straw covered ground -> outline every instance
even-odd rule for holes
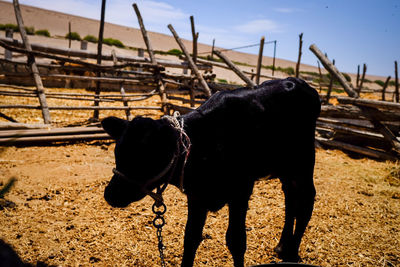
[[[156,233],[152,225],[153,215],[151,209],[152,201],[148,197],[123,209],[113,209],[103,200],[103,191],[112,174],[114,163],[112,141],[26,147],[7,147],[0,152],[0,185],[5,183],[12,176],[19,180],[5,198],[15,203],[16,207],[0,209],[0,238],[10,244],[25,261],[33,263],[40,261],[53,265],[68,266],[157,266],[159,262]],[[301,247],[301,256],[305,263],[326,266],[400,266],[400,163],[378,162],[373,160],[353,158],[339,151],[317,149],[315,180],[317,191],[315,210]],[[279,180],[261,180],[256,185],[247,218],[248,249],[245,258],[246,266],[277,261],[272,249],[277,244],[284,220],[284,203]],[[228,219],[227,208],[209,214],[204,232],[204,239],[197,253],[195,266],[232,266],[232,259],[225,245],[225,234]],[[168,266],[177,266],[181,260],[186,212],[186,200],[184,195],[172,186],[167,188],[165,195],[168,210],[165,216],[167,223],[163,231]],[[56,125],[63,126],[85,122],[91,115],[91,111],[51,111],[52,117]],[[40,111],[7,111],[7,115],[17,118],[21,122],[32,123],[41,121]],[[137,105],[158,105],[159,98],[155,96]],[[50,105],[69,105],[69,101],[48,99]],[[101,111],[101,117],[113,114],[123,118],[124,112]],[[132,114],[159,117],[158,112],[145,111]],[[16,103],[18,99],[2,97],[0,103]],[[24,100],[26,104],[37,104],[37,98]],[[59,89],[48,89],[54,93]],[[89,102],[80,105],[93,104]]]
[[[94,142],[70,145],[20,148],[10,147],[2,152],[0,161],[1,169],[0,183],[5,183],[9,177],[17,177],[18,181],[5,198],[17,204],[14,208],[5,208],[0,211],[0,238],[11,244],[24,260],[30,262],[42,261],[51,264],[65,266],[157,266],[159,262],[155,230],[152,226],[153,215],[151,209],[152,201],[148,197],[123,209],[114,209],[107,205],[103,198],[103,192],[113,168],[113,144],[108,142]],[[362,159],[353,159],[341,152],[318,149],[315,176],[317,195],[314,214],[302,243],[301,256],[306,263],[328,266],[400,266],[400,200],[399,164]],[[273,248],[277,243],[283,223],[283,197],[278,180],[261,180],[256,185],[247,218],[248,247],[245,260],[247,266],[279,260],[274,257]],[[232,266],[232,261],[224,240],[228,217],[227,208],[209,214],[204,232],[204,239],[198,251],[195,266]],[[167,222],[163,232],[168,266],[177,266],[182,256],[183,237],[186,213],[186,197],[172,186],[167,188],[165,195],[168,210],[165,216]]]

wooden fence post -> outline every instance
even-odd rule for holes
[[[213,52],[224,61],[239,77],[246,83],[248,87],[255,87],[256,85],[253,81],[244,74],[240,69],[223,54],[219,51],[217,50]]]
[[[398,104],[400,102],[399,95],[399,89],[398,72],[398,66],[397,61],[394,62],[395,68],[395,99]]]
[[[260,45],[258,59],[257,63],[256,76],[256,82],[255,82],[258,86],[260,83],[260,75],[262,63],[263,54],[263,50],[265,42],[265,37],[263,36],[260,41]]]
[[[32,54],[28,54],[28,65],[30,66],[32,73],[37,89],[37,91],[44,121],[45,124],[51,124],[51,119],[47,103],[45,92],[38,68],[36,64],[35,58]],[[25,48],[28,52],[32,52],[32,48],[28,39],[24,25],[19,4],[18,0],[13,0],[13,2],[16,18],[20,32]]]
[[[360,76],[360,65],[358,65],[357,68],[356,84],[356,88],[359,88]]]
[[[192,56],[194,64],[195,63],[197,62],[197,44],[199,33],[197,32],[196,34],[195,30],[194,17],[192,16],[190,16],[191,25],[193,44],[193,51]]]
[[[147,48],[148,53],[152,63],[157,65],[157,61],[154,54],[150,40],[148,37],[147,32],[145,28],[141,14],[136,3],[135,4],[134,2],[133,7],[137,16],[140,27],[145,44]],[[156,75],[157,89],[159,93],[161,100],[162,110],[165,115],[168,111],[166,105],[167,107],[167,97],[164,84],[161,78],[159,70],[157,68],[156,73]]]
[[[352,97],[358,98],[358,94],[357,93],[346,80],[345,78],[329,60],[319,49],[315,44],[310,45],[310,50],[314,53],[324,66],[330,73],[331,75],[335,76],[335,77],[343,87],[347,94]]]
[[[319,73],[319,90],[320,94],[322,92],[322,88],[321,84],[322,80],[322,74],[319,60],[317,60],[317,62]]]
[[[329,104],[329,100],[330,98],[333,85],[334,77],[333,75],[330,75],[330,81],[327,93],[326,100],[326,104]],[[334,65],[335,65],[335,61],[333,58],[332,63]]]
[[[367,66],[364,62],[363,67],[363,71],[360,82],[358,89],[358,94],[360,95],[362,88],[364,82],[367,69]]]
[[[302,32],[299,36],[299,45],[298,60],[296,66],[296,70],[295,75],[297,79],[299,77],[300,65],[302,53],[302,46],[303,42],[302,40],[303,34]]]
[[[196,65],[197,61],[198,49],[198,44],[197,46],[198,41],[199,33],[195,31],[194,17],[192,16],[190,16],[191,25],[193,44],[193,51],[192,53],[193,61]],[[195,79],[191,79],[190,82],[190,106],[193,107],[195,106],[195,95],[194,93]],[[192,70],[191,72],[193,74],[194,74]]]
[[[215,37],[213,40],[211,54],[211,60],[213,60],[214,53],[215,43]]]
[[[67,47],[71,48],[71,38],[72,40],[71,31],[71,23],[69,20],[68,25],[68,32],[69,46]]]
[[[178,44],[185,55],[186,58],[192,71],[194,72],[201,84],[205,93],[209,98],[211,95],[211,91],[208,86],[208,85],[201,74],[200,73],[196,65],[193,61],[191,57],[183,43],[179,37],[175,30],[171,24],[169,24],[168,27],[169,28]]]
[[[386,90],[388,86],[389,82],[391,78],[391,76],[388,76],[382,88],[382,101],[385,101],[386,94]]]
[[[9,50],[5,49],[4,56],[4,58],[8,60],[12,60],[12,52]],[[6,30],[5,34],[7,38],[9,38],[13,39],[13,30],[11,29],[6,29]]]
[[[102,0],[101,13],[101,17],[100,24],[98,41],[97,52],[97,64],[101,65],[102,59],[102,48],[104,29],[104,22],[105,12],[106,0]],[[100,81],[97,81],[96,84],[95,97],[94,106],[99,106],[99,101],[98,101],[101,89],[101,85]],[[99,111],[100,110],[96,109],[93,114],[93,119],[94,121],[98,121],[99,117]],[[101,77],[101,72],[97,71],[96,75],[97,77]]]
[[[275,39],[274,43],[274,47],[273,58],[272,75],[273,76],[274,76],[275,66],[276,52],[276,45],[277,41]]]

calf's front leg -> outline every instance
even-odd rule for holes
[[[246,249],[246,227],[245,223],[248,206],[248,202],[253,188],[254,182],[249,182],[249,183],[239,187],[240,189],[234,196],[228,204],[229,208],[229,224],[228,229],[226,235],[226,240],[228,248],[232,255],[235,267],[240,267],[244,266],[244,256]]]
[[[206,219],[207,214],[207,210],[199,204],[199,202],[192,199],[188,198],[188,217],[185,230],[184,245],[184,250],[183,257],[181,265],[183,267],[189,267],[193,266],[194,259],[195,257],[196,251],[202,240],[202,232]]]

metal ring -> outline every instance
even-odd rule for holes
[[[155,202],[152,207],[153,214],[154,213],[158,215],[162,215],[165,214],[165,213],[167,209],[165,204],[164,203],[160,203],[162,204],[158,207],[157,206]],[[156,210],[157,207],[159,210]]]
[[[160,228],[164,226],[165,224],[165,219],[163,217],[159,216],[158,215],[155,219],[154,217],[153,224],[155,228]]]

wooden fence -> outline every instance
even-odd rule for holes
[[[84,140],[107,139],[107,135],[98,127],[80,127],[72,129],[60,129],[51,127],[50,110],[94,110],[94,119],[100,110],[125,110],[127,119],[132,119],[130,111],[136,109],[159,110],[166,114],[176,110],[182,113],[190,112],[196,105],[200,104],[214,92],[220,90],[229,90],[239,87],[234,85],[220,84],[213,82],[215,76],[212,72],[213,67],[226,68],[235,72],[250,90],[260,82],[260,77],[275,80],[275,76],[261,75],[260,70],[264,38],[261,39],[257,73],[243,71],[220,51],[213,51],[224,63],[197,58],[197,39],[198,35],[195,31],[193,16],[191,19],[194,51],[190,54],[172,25],[167,25],[184,54],[180,62],[156,58],[141,16],[136,3],[133,7],[138,19],[148,56],[120,56],[113,53],[96,53],[79,50],[65,49],[29,43],[26,35],[22,42],[7,38],[0,38],[0,45],[9,51],[25,55],[26,61],[7,59],[0,59],[0,71],[4,76],[7,84],[0,84],[0,95],[29,98],[39,98],[39,105],[6,104],[0,105],[0,110],[15,109],[41,109],[47,129],[27,129],[19,130],[14,127],[31,127],[31,125],[9,124],[0,134],[0,144],[6,144]],[[327,94],[321,95],[322,107],[321,116],[317,122],[317,142],[323,146],[332,147],[383,160],[398,160],[400,153],[400,104],[386,101],[359,99],[360,87],[355,89],[346,80],[333,63],[313,44],[310,48],[331,76],[331,81],[326,86]],[[69,92],[55,93],[46,92],[45,87],[59,82],[61,87],[74,85],[92,89],[85,93],[73,93]],[[46,100],[50,98],[81,101],[93,101],[93,106],[48,106]],[[160,97],[160,106],[131,105],[137,101],[145,100],[156,95]],[[333,79],[338,81],[348,97],[330,95],[333,88]],[[32,85],[32,74],[37,89],[17,85],[17,81],[28,80]],[[166,72],[166,68],[191,70],[191,74],[175,73]],[[299,76],[302,41],[300,34],[299,56],[295,75]],[[329,98],[335,98],[338,104],[334,105],[329,104]],[[101,106],[100,103],[116,103],[112,106]],[[13,119],[0,112],[1,117],[14,121]],[[18,22],[20,29],[24,27],[21,18]],[[97,64],[84,59],[97,59]],[[176,100],[188,105],[176,105]],[[48,60],[37,63],[36,58]],[[15,10],[18,17],[19,8],[16,4]],[[106,90],[114,92],[100,94]],[[322,88],[321,84],[313,85]]]

